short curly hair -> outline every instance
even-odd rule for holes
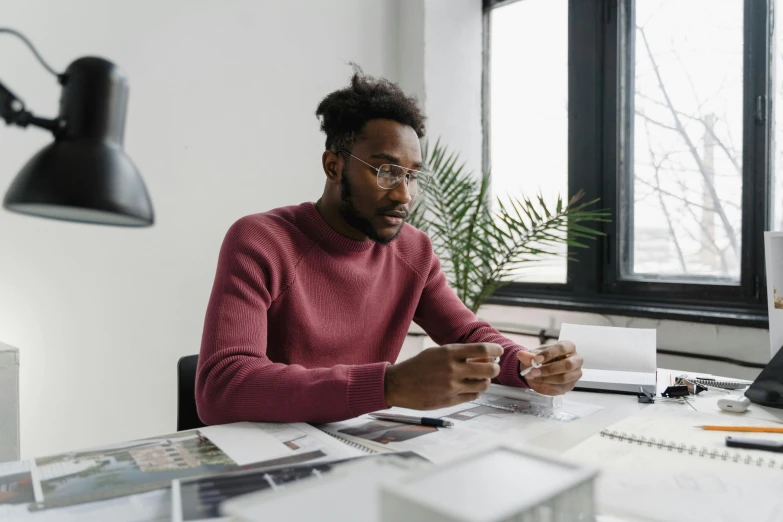
[[[374,119],[388,119],[412,127],[421,139],[425,133],[424,123],[425,118],[415,97],[406,95],[395,83],[383,78],[376,78],[364,74],[358,66],[351,64],[354,68],[354,73],[351,79],[350,86],[330,93],[319,104],[315,113],[321,122],[320,128],[326,135],[325,148],[334,152],[344,149],[350,151],[353,145],[362,138],[362,130],[367,122]]]

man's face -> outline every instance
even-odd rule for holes
[[[344,165],[341,174],[341,195],[340,214],[349,225],[364,234],[372,240],[382,244],[390,243],[399,234],[410,211],[412,200],[405,179],[393,189],[387,190],[378,187],[376,170],[366,165],[355,158],[343,154]],[[422,168],[421,148],[416,132],[410,127],[391,120],[378,119],[368,121],[363,130],[364,139],[354,145],[350,153],[376,168],[384,164],[393,164],[412,169],[418,170]]]

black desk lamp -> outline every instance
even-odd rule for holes
[[[70,221],[121,226],[151,226],[154,222],[153,210],[143,179],[123,149],[124,126],[128,99],[128,84],[126,78],[114,64],[101,58],[83,57],[72,62],[63,74],[59,74],[46,64],[29,41],[15,30],[0,27],[0,33],[8,33],[19,37],[26,43],[44,67],[57,77],[62,87],[59,116],[53,120],[36,117],[25,109],[24,103],[0,83],[0,116],[7,123],[26,127],[30,125],[46,129],[54,134],[54,142],[43,148],[22,168],[5,195],[3,206],[9,210],[25,214]]]

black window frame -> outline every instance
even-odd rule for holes
[[[659,281],[649,279],[624,279],[619,272],[629,253],[621,251],[623,233],[627,240],[631,231],[618,218],[626,185],[622,178],[630,176],[630,140],[623,139],[632,121],[632,103],[621,103],[632,89],[622,90],[621,85],[632,85],[634,72],[630,66],[622,66],[633,60],[633,0],[569,0],[568,27],[569,42],[568,187],[569,196],[584,190],[588,199],[601,198],[600,206],[612,211],[612,221],[601,226],[606,236],[598,239],[588,250],[569,248],[569,254],[577,260],[567,263],[566,284],[512,283],[498,290],[487,303],[538,307],[599,313],[768,328],[763,232],[769,228],[771,179],[772,97],[771,53],[774,0],[744,0],[743,125],[743,167],[741,277],[739,285],[695,284],[691,276],[679,283],[672,277]],[[484,0],[483,135],[484,168],[490,166],[489,101],[490,12],[518,0]]]

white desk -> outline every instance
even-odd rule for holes
[[[562,453],[570,449],[614,423],[639,413],[651,406],[639,403],[635,396],[614,394],[579,392],[571,392],[566,396],[570,400],[602,406],[601,410],[586,416],[574,422],[564,423],[556,428],[534,438],[526,440],[525,444],[535,446],[557,453]],[[694,398],[692,402],[700,412],[720,413],[715,406],[716,399],[724,394],[716,392],[710,392]],[[783,411],[752,405],[749,415],[758,418],[783,421]],[[149,508],[165,513],[171,501],[164,495],[149,502],[157,503]],[[659,391],[666,388],[669,381],[669,374],[680,374],[666,370],[659,370]],[[128,507],[121,499],[110,504],[118,513],[126,511]],[[674,410],[690,408],[690,405],[671,403],[663,407]],[[89,520],[99,520],[112,519],[118,522],[127,520],[120,516],[99,518],[90,518]],[[43,510],[40,517],[32,517],[32,520],[40,520],[48,515]],[[75,511],[79,516],[86,515],[86,512],[79,514],[79,508],[75,506]],[[728,416],[733,415],[732,419],[737,419],[736,414],[723,413]],[[614,522],[628,519],[605,519]],[[657,401],[656,407],[661,406],[661,401]],[[661,498],[660,502],[665,502],[667,498]],[[2,509],[0,509],[0,520],[2,517]],[[81,520],[88,520],[84,516]]]

